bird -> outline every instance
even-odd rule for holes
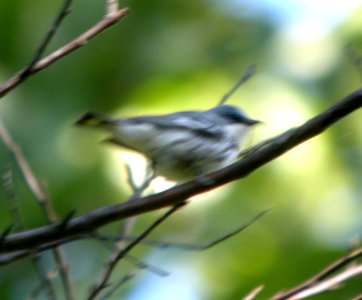
[[[239,107],[228,105],[220,105],[204,111],[183,111],[161,115],[142,116],[127,118],[114,118],[99,112],[88,112],[81,116],[75,123],[75,125],[100,128],[111,134],[105,141],[143,154],[153,164],[156,176],[162,176],[171,181],[181,182],[193,179],[226,166],[237,158],[242,144],[249,132],[251,127],[263,122],[249,118]]]

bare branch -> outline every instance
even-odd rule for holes
[[[47,33],[44,39],[38,48],[33,58],[28,66],[24,69],[23,69],[19,75],[22,80],[24,80],[32,74],[33,70],[33,68],[37,62],[38,62],[45,51],[46,48],[49,44],[51,40],[54,36],[57,30],[60,26],[62,22],[67,15],[70,11],[70,4],[71,6],[73,0],[65,0],[61,9],[56,18],[54,22]]]
[[[141,185],[140,184],[139,188],[135,182],[131,169],[129,165],[126,165],[127,181],[130,186],[130,187],[133,192],[132,197],[127,201],[131,201],[136,199],[140,197],[145,190],[149,187],[151,183],[157,176],[155,172],[155,170],[152,163],[148,163],[147,167],[146,168],[145,177]]]
[[[264,287],[265,286],[261,285],[257,287],[251,291],[248,295],[243,298],[243,300],[251,300],[255,298],[262,290]]]
[[[356,51],[352,44],[349,44],[346,48],[346,54],[350,60],[353,65],[355,66],[356,70],[357,71],[360,78],[360,82],[362,79],[362,58],[361,54]]]
[[[351,300],[362,300],[362,293],[352,298]]]
[[[0,136],[3,140],[9,151],[14,157],[18,165],[25,180],[28,184],[30,190],[36,197],[39,190],[37,189],[35,177],[33,177],[30,169],[20,149],[14,141],[0,120]],[[4,182],[9,200],[13,218],[15,223],[17,224],[17,230],[25,230],[23,223],[14,190],[12,179],[12,170],[8,170],[6,178],[4,173]],[[55,299],[55,292],[51,283],[51,281],[42,269],[40,262],[40,257],[35,255],[30,252],[32,264],[41,283],[40,288],[35,291],[40,292],[42,288],[45,288],[49,299]]]
[[[310,279],[304,283],[286,292],[280,293],[276,295],[272,298],[273,300],[294,299],[293,297],[301,293],[306,290],[312,289],[319,286],[323,282],[322,286],[327,286],[335,281],[339,283],[342,278],[346,278],[343,281],[353,276],[357,275],[362,271],[358,268],[353,271],[338,274],[335,278],[334,276],[331,281],[327,280],[324,283],[323,281],[342,268],[352,262],[356,260],[357,258],[362,257],[362,247],[352,251],[347,255],[338,260]],[[297,299],[302,299],[300,298],[294,298]]]
[[[220,100],[218,104],[219,106],[224,104],[235,92],[239,87],[253,76],[255,72],[255,65],[252,65],[248,67],[242,75],[238,82],[232,88],[228,93],[224,95],[222,99]]]
[[[116,257],[112,260],[111,264],[106,269],[107,273],[104,273],[100,281],[95,285],[91,291],[89,297],[86,299],[91,300],[96,299],[102,290],[107,287],[110,276],[113,270],[121,259],[126,255],[137,245],[144,239],[158,226],[175,212],[182,206],[186,203],[183,200],[176,204],[163,215],[155,221],[145,230],[140,234],[138,238],[133,241],[118,253]]]
[[[146,270],[152,273],[161,277],[165,277],[170,275],[170,273],[156,266],[152,265],[137,258],[133,256],[128,254],[128,255],[124,257],[130,262],[137,266],[140,269]]]
[[[257,144],[247,148],[239,152],[241,153],[238,154],[238,158],[243,158],[250,155],[274,141],[275,138],[272,138],[265,140]]]
[[[37,180],[33,174],[21,150],[17,144],[13,140],[9,133],[6,129],[3,123],[0,120],[0,136],[9,151],[14,157],[17,164],[26,183],[36,199],[39,201],[43,202],[46,197],[41,188]]]
[[[0,120],[0,136],[4,142],[7,147],[8,151],[12,154],[19,168],[20,172],[24,179],[30,191],[33,195],[36,200],[42,208],[45,216],[49,224],[56,222],[57,218],[54,212],[50,202],[44,189],[40,184],[39,181],[31,170],[30,166],[20,148],[14,141],[2,122]],[[59,248],[57,247],[53,249],[53,254],[58,266],[62,280],[64,288],[64,292],[67,300],[73,300],[72,291],[72,285],[69,277],[68,270],[68,266],[66,262],[64,252]]]
[[[53,289],[50,284],[57,274],[58,272],[57,268],[54,268],[56,269],[50,271],[42,278],[40,278],[41,280],[39,285],[35,287],[28,297],[26,298],[32,300],[33,299],[44,289],[46,289],[47,295],[47,299],[51,299],[55,300],[56,298],[55,293]],[[39,273],[43,272],[40,270],[38,270],[38,274]],[[39,264],[35,264],[38,266],[39,268]]]
[[[272,209],[267,209],[259,213],[243,224],[234,230],[224,235],[217,239],[205,244],[201,245],[196,245],[181,243],[174,243],[164,242],[152,240],[143,240],[142,244],[163,249],[171,248],[176,249],[190,251],[202,251],[207,250],[217,245],[238,234],[247,228],[264,215]],[[124,240],[134,240],[134,238],[130,237],[125,237]]]
[[[12,230],[14,226],[15,225],[11,224],[8,226],[1,232],[0,237],[0,244],[4,242],[6,238],[10,233]]]
[[[64,56],[87,44],[90,40],[111,26],[119,21],[128,14],[128,8],[124,8],[110,15],[105,16],[102,20],[87,31],[82,34],[77,38],[71,42],[55,51],[46,57],[37,62],[31,69],[31,75],[36,73],[49,66]],[[25,71],[20,71],[14,76],[5,82],[0,88],[0,99],[21,83],[28,77],[22,77],[21,74]]]
[[[268,144],[250,155],[223,169],[207,174],[207,177],[211,179],[212,183],[206,186],[197,179],[177,186],[159,193],[143,197],[134,201],[103,207],[86,214],[70,220],[67,225],[62,231],[57,230],[57,225],[50,225],[19,233],[8,235],[0,246],[0,253],[26,249],[39,246],[53,242],[89,233],[106,224],[165,207],[174,205],[180,201],[215,188],[227,183],[247,176],[259,168],[293,148],[307,140],[316,136],[338,121],[362,106],[362,89],[359,89],[354,92],[322,113],[311,119],[299,127],[290,130],[276,137]]]
[[[123,223],[121,225],[120,231],[117,237],[114,241],[111,253],[106,261],[98,279],[94,285],[91,289],[92,290],[96,289],[93,287],[98,287],[99,292],[108,285],[108,281],[110,277],[113,272],[116,265],[122,257],[120,255],[124,250],[126,246],[126,240],[123,238],[130,235],[135,224],[137,216],[133,217],[128,219]],[[155,177],[155,174],[148,165],[146,172],[143,182],[139,188],[136,184],[134,178],[129,165],[126,165],[126,170],[127,174],[128,182],[130,186],[133,191],[133,195],[129,198],[128,202],[138,199],[147,188]]]
[[[6,196],[6,200],[7,198],[9,203],[8,203],[10,211],[11,216],[14,223],[14,229],[15,231],[19,231],[24,230],[23,222],[21,216],[19,205],[14,186],[13,177],[13,172],[12,167],[11,165],[4,167],[4,170],[2,178],[2,182]]]
[[[270,210],[270,209],[261,212],[245,223],[240,226],[236,229],[224,235],[217,239],[205,244],[201,245],[194,245],[182,243],[156,241],[156,240],[145,239],[141,241],[142,244],[147,246],[156,247],[162,249],[174,248],[175,249],[189,251],[203,251],[209,249],[214,246],[218,245],[220,242],[230,238],[239,233],[248,227]],[[45,251],[66,243],[72,242],[90,237],[104,242],[115,242],[120,240],[129,241],[133,241],[137,238],[128,236],[118,237],[109,236],[101,234],[95,232],[89,235],[85,235],[81,237],[69,239],[54,243],[49,243],[51,244],[41,246],[35,250],[25,250],[13,252],[14,253],[0,255],[0,266],[9,264],[16,260],[21,259],[25,257]]]
[[[111,288],[106,292],[104,294],[100,299],[103,300],[110,299],[111,296],[122,286],[126,283],[131,280],[135,277],[136,273],[131,273],[124,276],[116,283],[115,283],[113,287]]]
[[[18,251],[14,251],[8,254],[4,254],[0,255],[0,266],[9,264],[13,262],[14,261],[41,253],[45,251],[50,250],[59,246],[76,241],[90,237],[88,235],[84,235],[79,237],[66,239],[61,241],[54,242],[45,244],[37,248],[33,249],[22,250]],[[5,230],[11,229],[10,226]],[[0,238],[0,245],[1,243],[1,236]]]
[[[328,291],[331,289],[333,289],[341,283],[361,274],[362,274],[362,265],[358,265],[347,269],[339,274],[336,275],[331,278],[320,283],[310,287],[298,293],[297,292],[294,296],[287,298],[291,300],[304,299],[311,296]]]

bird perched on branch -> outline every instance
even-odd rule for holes
[[[205,111],[185,111],[156,116],[145,116],[120,119],[107,116],[99,113],[89,112],[83,115],[75,124],[84,126],[97,127],[107,131],[112,135],[106,140],[122,147],[133,150],[142,154],[154,164],[156,174],[175,181],[182,181],[194,178],[223,167],[237,158],[241,144],[249,132],[250,127],[261,122],[248,118],[238,107],[227,105],[221,105]]]

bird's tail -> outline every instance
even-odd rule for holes
[[[76,125],[82,126],[97,127],[105,128],[110,126],[114,123],[114,119],[111,118],[103,114],[94,112],[87,112],[76,121],[75,124]]]

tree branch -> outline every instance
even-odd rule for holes
[[[117,240],[114,241],[113,245],[112,250],[107,260],[104,264],[104,268],[101,271],[99,277],[93,285],[90,290],[94,293],[93,298],[96,298],[97,294],[103,290],[109,283],[108,282],[114,270],[120,259],[121,259],[125,256],[120,256],[120,253],[122,253],[126,247],[126,241],[123,237],[130,235],[131,232],[135,224],[137,216],[125,220],[121,225]],[[144,180],[140,187],[137,186],[130,168],[127,164],[126,169],[128,181],[130,187],[133,191],[132,195],[128,201],[134,201],[138,199],[142,194],[149,186],[151,182],[155,177],[155,174],[150,167],[147,168]]]
[[[294,296],[285,299],[295,300],[302,299],[304,299],[310,297],[314,295],[322,293],[338,287],[339,284],[359,275],[362,274],[362,265],[358,265],[350,268],[336,275],[329,279],[319,283],[295,294]]]
[[[24,80],[28,77],[33,73],[33,68],[35,65],[40,59],[44,52],[46,48],[49,44],[51,40],[54,36],[57,30],[66,16],[70,11],[71,10],[69,10],[73,0],[65,0],[64,3],[53,24],[48,31],[44,39],[40,45],[35,53],[35,54],[29,65],[24,69],[23,69],[19,75],[23,81]]]
[[[21,75],[26,71],[22,70],[14,76],[5,82],[0,88],[0,99],[4,96],[9,92],[16,87],[31,75],[33,75],[36,73],[49,66],[64,56],[87,44],[89,40],[90,40],[111,26],[119,21],[128,14],[128,8],[125,8],[111,14],[107,14],[102,20],[87,31],[82,34],[71,42],[55,51],[46,57],[36,62],[31,68],[30,73],[27,70],[28,76]],[[25,70],[29,68],[27,67]]]
[[[1,253],[37,247],[52,242],[80,235],[91,232],[104,225],[114,221],[128,218],[137,215],[165,207],[174,205],[185,199],[198,194],[218,187],[229,182],[245,177],[264,165],[305,141],[316,136],[338,121],[362,106],[362,89],[359,89],[354,92],[325,111],[305,123],[299,127],[292,129],[276,137],[269,143],[248,156],[227,167],[207,175],[206,176],[211,179],[211,183],[207,186],[202,182],[197,179],[177,186],[168,190],[132,201],[100,208],[81,216],[72,219],[64,226],[60,229],[56,224],[50,225],[27,231],[6,236],[0,246]]]
[[[3,178],[4,182],[4,189],[6,193],[6,198],[8,199],[12,217],[15,226],[13,226],[16,231],[21,231],[25,230],[24,222],[23,222],[18,204],[15,190],[13,180],[13,173],[11,168],[8,168],[4,174]],[[29,255],[34,269],[40,283],[41,288],[37,288],[36,291],[40,292],[43,288],[47,295],[48,299],[55,299],[55,292],[51,280],[47,275],[45,271],[41,261],[42,257],[33,252],[30,252]],[[2,134],[2,127],[0,121],[0,137]],[[9,228],[2,234],[6,234],[10,232]]]
[[[93,287],[88,298],[86,299],[90,300],[97,299],[100,292],[106,288],[111,275],[113,270],[121,259],[126,255],[137,245],[144,239],[158,226],[182,206],[185,204],[183,201],[179,201],[179,203],[175,205],[171,208],[164,214],[155,221],[145,230],[133,241],[123,249],[117,253],[117,256],[111,261],[109,266],[107,266],[106,271],[101,277],[99,282]]]
[[[241,85],[247,81],[254,75],[255,71],[255,65],[250,65],[245,71],[242,75],[238,82],[231,88],[231,90],[226,93],[219,102],[218,105],[219,106],[224,104],[236,91]]]
[[[279,293],[271,298],[274,300],[299,299],[296,295],[306,295],[309,293],[313,294],[314,293],[321,292],[324,287],[324,291],[339,282],[347,280],[351,277],[358,275],[362,272],[362,266],[356,266],[355,270],[353,267],[344,272],[332,277],[331,276],[345,266],[356,260],[360,257],[362,257],[362,248],[359,248],[352,251],[347,255],[341,258],[330,265],[319,273],[300,285],[285,292]],[[327,278],[331,277],[331,279]]]
[[[0,120],[0,136],[4,142],[8,150],[13,156],[23,178],[33,196],[41,207],[49,225],[52,224],[58,220],[45,190],[40,183],[40,182],[32,171],[29,164],[20,148],[13,139],[2,122]],[[70,300],[74,299],[73,294],[73,290],[68,271],[68,265],[63,250],[59,247],[54,247],[52,250],[54,258],[58,266],[64,289],[64,292],[67,300]]]
[[[144,245],[160,249],[176,249],[186,251],[204,251],[216,246],[222,242],[233,237],[243,231],[272,209],[267,209],[262,211],[233,230],[225,234],[218,238],[204,244],[193,244],[169,242],[157,241],[158,240],[145,239],[140,242]],[[122,240],[129,242],[133,241],[138,238],[136,237],[129,236],[117,237],[105,235],[95,232],[89,235],[79,236],[76,238],[65,239],[61,241],[43,245],[36,249],[22,250],[0,255],[0,266],[10,264],[16,260],[40,253],[64,244],[77,241],[82,239],[93,238],[102,242],[116,242]]]

